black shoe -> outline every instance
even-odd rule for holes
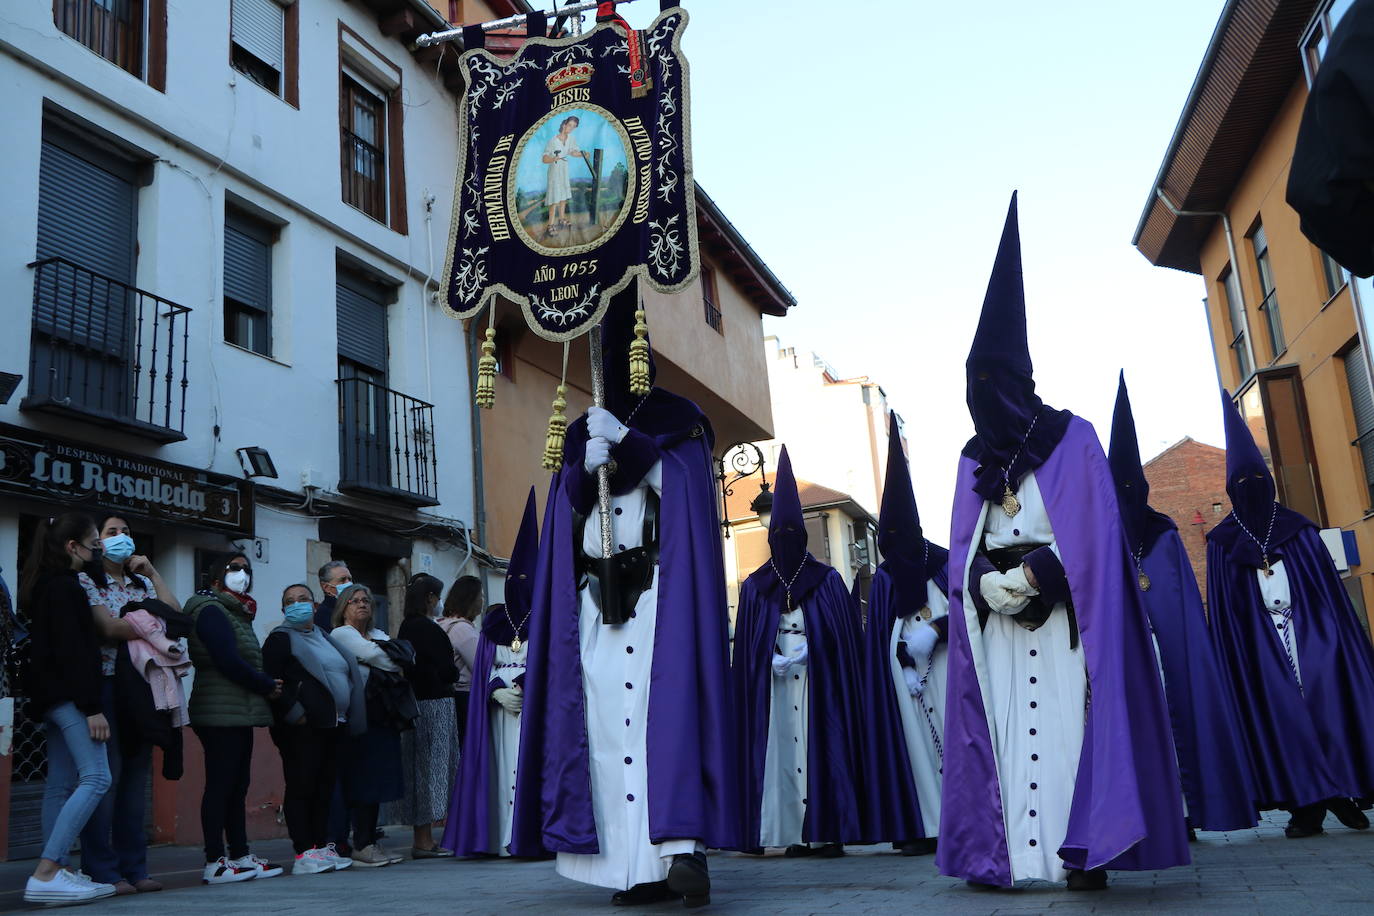
[[[996,885],[969,879],[964,883],[971,889],[979,891],[994,891],[1000,888]]]
[[[903,856],[910,857],[930,855],[935,853],[937,849],[937,838],[921,838],[903,843],[897,847]]]
[[[1196,830],[1193,828],[1189,827],[1187,831],[1187,839],[1189,843],[1194,843],[1198,841]]]
[[[1323,833],[1323,823],[1326,812],[1326,806],[1323,802],[1290,809],[1290,821],[1285,830],[1285,836],[1290,839],[1297,839],[1315,836]]]
[[[669,869],[666,884],[673,894],[681,896],[685,907],[692,908],[709,904],[711,885],[705,853],[677,855]]]
[[[638,906],[670,901],[676,899],[677,895],[670,889],[667,881],[660,881],[638,884],[626,890],[616,892],[611,899],[612,904],[618,906]]]
[[[794,844],[787,847],[784,852],[784,856],[788,858],[794,858],[809,857],[818,851],[805,843],[802,844]]]
[[[837,858],[845,856],[844,845],[837,843],[829,843],[814,851],[818,857],[825,858]]]
[[[1327,807],[1345,827],[1357,830],[1364,830],[1369,828],[1370,822],[1368,818],[1353,800],[1346,798],[1333,798],[1327,802]]]
[[[1285,829],[1285,837],[1291,839],[1307,838],[1321,834],[1325,832],[1321,826],[1312,827],[1291,822]]]
[[[1104,890],[1108,887],[1107,872],[1103,869],[1081,870],[1077,869],[1068,869],[1067,887],[1068,891],[1093,891]]]

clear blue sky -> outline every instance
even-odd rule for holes
[[[1049,405],[1074,410],[1108,436],[1118,369],[1125,369],[1146,458],[1184,436],[1222,442],[1215,375],[1201,302],[1206,290],[1197,276],[1150,266],[1130,239],[1222,6],[1222,0],[1165,0],[1136,4],[1080,0],[956,3],[685,0],[691,20],[683,43],[691,65],[694,155],[697,179],[799,300],[790,316],[766,323],[787,345],[818,352],[842,374],[870,376],[884,387],[892,405],[906,420],[918,501],[931,536],[946,529],[957,453],[972,431],[964,402],[964,364],[1011,191],[1018,188],[1030,339],[1039,391]],[[631,23],[642,28],[658,10],[651,0],[622,7]]]

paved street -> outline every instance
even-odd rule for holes
[[[1161,873],[1115,873],[1111,891],[1070,895],[1056,886],[1036,885],[1010,892],[970,890],[960,882],[935,875],[931,859],[905,859],[878,847],[860,849],[844,859],[795,861],[772,855],[763,859],[734,855],[713,855],[714,905],[701,912],[739,914],[888,913],[1012,913],[1109,911],[1120,913],[1155,911],[1225,913],[1367,913],[1374,895],[1374,833],[1355,834],[1328,819],[1326,836],[1302,841],[1285,841],[1280,828],[1287,816],[1276,814],[1253,831],[1204,835],[1194,847],[1194,866]],[[99,911],[136,916],[167,914],[311,913],[492,914],[500,912],[581,913],[609,912],[609,893],[561,879],[548,863],[426,861],[373,870],[353,869],[343,873],[207,888],[199,886],[198,849],[165,847],[153,850],[156,876],[168,883],[167,892],[93,903]],[[21,910],[20,892],[31,863],[0,864],[0,911]],[[259,844],[259,854],[288,855],[285,840]],[[681,912],[677,905],[662,905],[653,913]]]

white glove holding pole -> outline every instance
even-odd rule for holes
[[[1028,605],[1030,595],[1023,595],[1013,590],[1006,574],[994,571],[984,574],[979,581],[979,587],[982,595],[993,612],[1004,615],[1016,615]]]
[[[628,427],[621,423],[613,414],[601,407],[591,406],[587,412],[587,425],[589,437],[601,437],[614,445],[621,442],[628,432]]]
[[[1040,591],[1029,584],[1025,565],[1023,564],[1004,574],[1004,583],[1009,590],[1020,596],[1033,597],[1038,595]]]
[[[929,623],[922,621],[913,627],[910,636],[905,639],[907,650],[914,661],[920,666],[927,662],[937,643],[939,634]]]
[[[589,474],[595,474],[598,469],[610,462],[611,444],[608,440],[599,436],[589,438],[585,448],[583,468]]]
[[[775,652],[772,657],[772,667],[774,675],[778,677],[784,677],[790,669],[793,663],[793,658]]]
[[[805,666],[809,657],[808,643],[803,642],[800,647],[794,650],[791,659],[792,666]]]
[[[922,693],[924,686],[921,676],[917,673],[915,669],[903,667],[902,672],[909,694],[914,697]]]
[[[503,707],[505,711],[513,716],[520,716],[523,705],[523,692],[517,687],[503,687],[492,691],[492,699]]]

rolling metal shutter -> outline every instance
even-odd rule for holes
[[[231,17],[231,38],[233,42],[280,73],[283,69],[284,25],[284,12],[282,6],[274,0],[232,0]]]
[[[1363,438],[1374,429],[1374,392],[1366,375],[1365,358],[1362,345],[1357,344],[1344,355],[1343,360],[1362,460],[1367,485],[1374,486],[1374,444]]]
[[[354,281],[342,274],[337,283],[338,352],[341,357],[371,369],[385,377],[387,365],[386,307],[378,296],[369,292],[364,281]]]
[[[270,311],[271,265],[271,240],[262,229],[230,213],[226,219],[224,261],[224,295],[245,307],[266,314]]]

